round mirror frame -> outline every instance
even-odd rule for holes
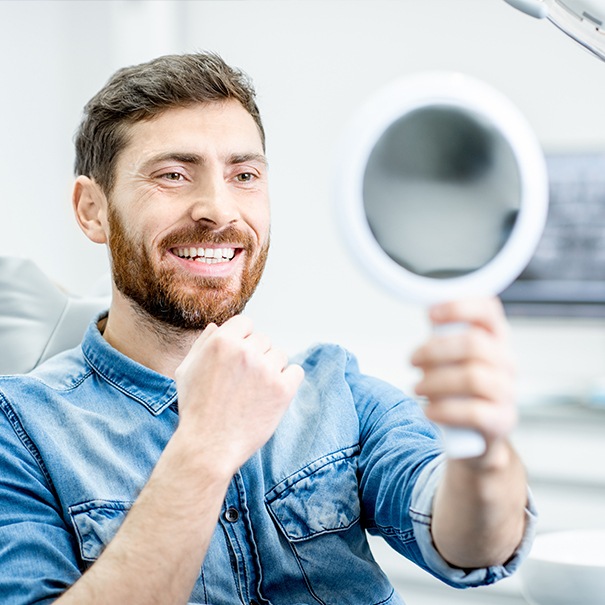
[[[340,148],[336,198],[337,219],[349,248],[366,273],[394,295],[409,301],[430,304],[455,299],[498,294],[514,281],[526,266],[534,252],[543,231],[548,205],[548,177],[543,153],[531,127],[515,106],[503,95],[483,82],[459,73],[435,72],[408,76],[394,82],[377,93],[357,112],[346,131]],[[519,213],[507,241],[498,253],[482,267],[465,275],[449,278],[431,278],[418,275],[402,267],[381,248],[371,231],[364,209],[363,188],[365,171],[370,154],[383,133],[395,122],[411,111],[428,106],[451,106],[479,116],[497,130],[509,144],[518,165],[521,189]]]

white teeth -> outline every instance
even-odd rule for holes
[[[173,253],[182,258],[187,258],[194,259],[199,262],[205,262],[209,264],[213,264],[219,262],[230,261],[235,255],[235,248],[204,248],[182,247],[180,248],[175,248]]]

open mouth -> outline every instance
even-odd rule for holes
[[[233,247],[213,248],[191,247],[178,247],[171,250],[177,257],[186,259],[197,262],[208,264],[229,263],[241,249]]]

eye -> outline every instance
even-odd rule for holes
[[[184,179],[184,177],[181,173],[177,172],[169,172],[162,175],[161,176],[163,179],[176,182]]]
[[[244,172],[236,175],[235,179],[239,182],[244,183],[249,183],[253,181],[255,177],[254,173],[248,172]]]

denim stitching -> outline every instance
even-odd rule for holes
[[[292,551],[297,562],[299,568],[303,577],[308,590],[311,595],[316,601],[322,605],[326,605],[326,603],[317,596],[310,583],[308,576],[306,574],[299,556],[294,544],[288,540],[288,543]]]
[[[106,381],[119,391],[125,395],[141,404],[149,410],[155,415],[160,414],[165,408],[173,403],[177,400],[177,392],[157,410],[152,407],[149,402],[134,393],[130,392],[116,382],[92,363],[90,359],[89,359],[84,352],[83,354],[88,364],[92,367],[94,367],[94,371]],[[161,398],[166,397],[170,388],[169,386],[161,396]]]
[[[394,594],[394,590],[393,588],[387,598],[374,604],[375,605],[382,605],[389,602],[392,598]]]
[[[412,519],[417,522],[421,524],[429,526],[431,523],[432,515],[424,513],[420,511],[410,508],[409,512]]]
[[[199,579],[201,583],[202,587],[204,601],[207,603],[208,601],[208,596],[206,586],[205,575],[203,567],[203,563],[200,569]]]
[[[241,592],[241,588],[240,584],[239,577],[236,570],[238,565],[237,560],[233,546],[230,537],[229,532],[221,521],[220,525],[225,535],[225,539],[230,560],[230,565],[233,578],[234,584],[239,595],[241,600],[243,601],[243,596]]]
[[[239,576],[238,581],[240,588],[240,593],[242,593],[242,598],[245,595],[244,601],[248,601],[250,596],[249,589],[250,581],[249,577],[243,549],[235,529],[231,529],[230,531],[233,535],[233,539],[235,540],[240,555],[242,570],[242,574],[244,578],[243,586]]]
[[[34,459],[52,490],[53,494],[57,495],[49,473],[44,464],[42,457],[40,453],[27,433],[18,416],[10,404],[0,392],[0,407],[4,412],[15,433],[25,448]]]
[[[385,526],[374,523],[374,527],[383,535],[396,537],[404,542],[413,542],[415,538],[413,529],[403,531],[397,528],[390,526]]]

